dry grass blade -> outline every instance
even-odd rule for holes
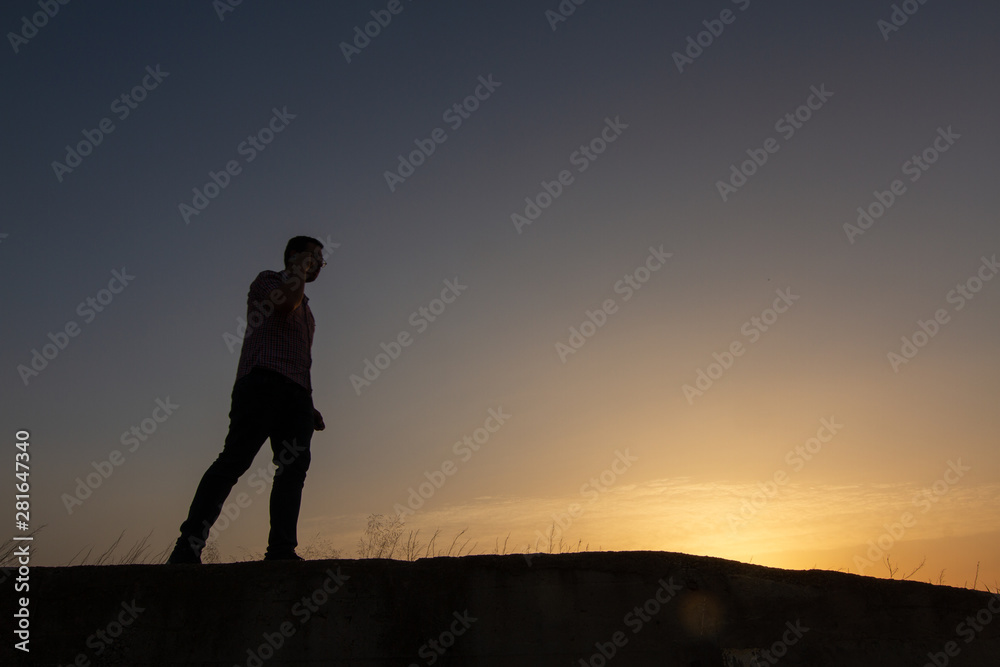
[[[0,547],[0,567],[10,567],[17,564],[17,556],[16,552],[19,546],[23,545],[27,541],[23,540],[16,540],[8,537]],[[45,523],[31,532],[26,536],[34,539],[45,526]]]
[[[902,577],[901,580],[908,580],[917,572],[923,567],[926,561],[926,557],[924,557],[920,564],[912,571],[908,574]]]
[[[467,528],[465,528],[456,535],[447,552],[445,556],[451,556],[454,547],[458,539],[466,532]],[[459,554],[460,556],[461,549],[459,549]]]
[[[426,547],[425,552],[425,557],[432,557],[435,555],[434,550],[434,546],[436,542],[436,539],[440,533],[440,529],[436,529]]]
[[[121,541],[125,533],[124,529],[107,550],[98,557],[94,564],[95,565],[103,565],[110,560],[111,556]]]

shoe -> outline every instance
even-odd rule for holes
[[[179,540],[166,562],[168,564],[202,564],[200,554],[195,552],[192,548],[187,545],[182,543],[182,540]]]
[[[304,561],[304,559],[293,552],[289,553],[283,554],[276,554],[266,553],[263,560],[268,561],[276,561],[280,560],[289,561]]]

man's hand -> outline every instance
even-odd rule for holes
[[[317,259],[305,251],[297,254],[291,263],[290,272],[293,275],[305,281],[308,276],[314,272],[318,265]]]
[[[322,416],[320,412],[314,408],[313,410],[314,424],[314,430],[321,431],[325,429],[325,423]]]
[[[297,253],[290,258],[285,268],[288,277],[278,289],[283,297],[279,299],[272,296],[276,311],[283,315],[290,313],[299,307],[304,297],[305,283],[314,281],[318,276],[323,264],[322,252],[318,246],[311,245],[310,250]]]
[[[274,303],[275,311],[283,315],[291,312],[299,307],[304,297],[305,280],[299,275],[299,269],[296,265],[285,270],[289,273],[288,279],[283,279],[282,283],[276,290],[271,293],[271,298]],[[280,292],[280,298],[275,294]]]

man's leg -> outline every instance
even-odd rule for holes
[[[233,389],[229,431],[222,452],[205,473],[197,489],[186,520],[181,525],[181,535],[169,562],[187,562],[200,561],[200,555],[210,531],[233,487],[250,466],[270,432],[274,418],[274,406],[268,396],[267,379],[251,374],[239,379]]]
[[[305,477],[311,461],[310,443],[313,432],[313,406],[311,397],[307,390],[292,383],[286,389],[285,399],[282,403],[283,412],[277,418],[271,437],[274,464],[278,466],[274,479],[270,499],[270,529],[266,559],[277,559],[294,557],[297,540],[297,525]]]

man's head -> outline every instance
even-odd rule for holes
[[[285,269],[295,274],[300,272],[305,274],[305,281],[310,282],[314,281],[325,263],[322,253],[323,244],[315,238],[304,236],[297,236],[290,239],[286,245],[284,256]]]

